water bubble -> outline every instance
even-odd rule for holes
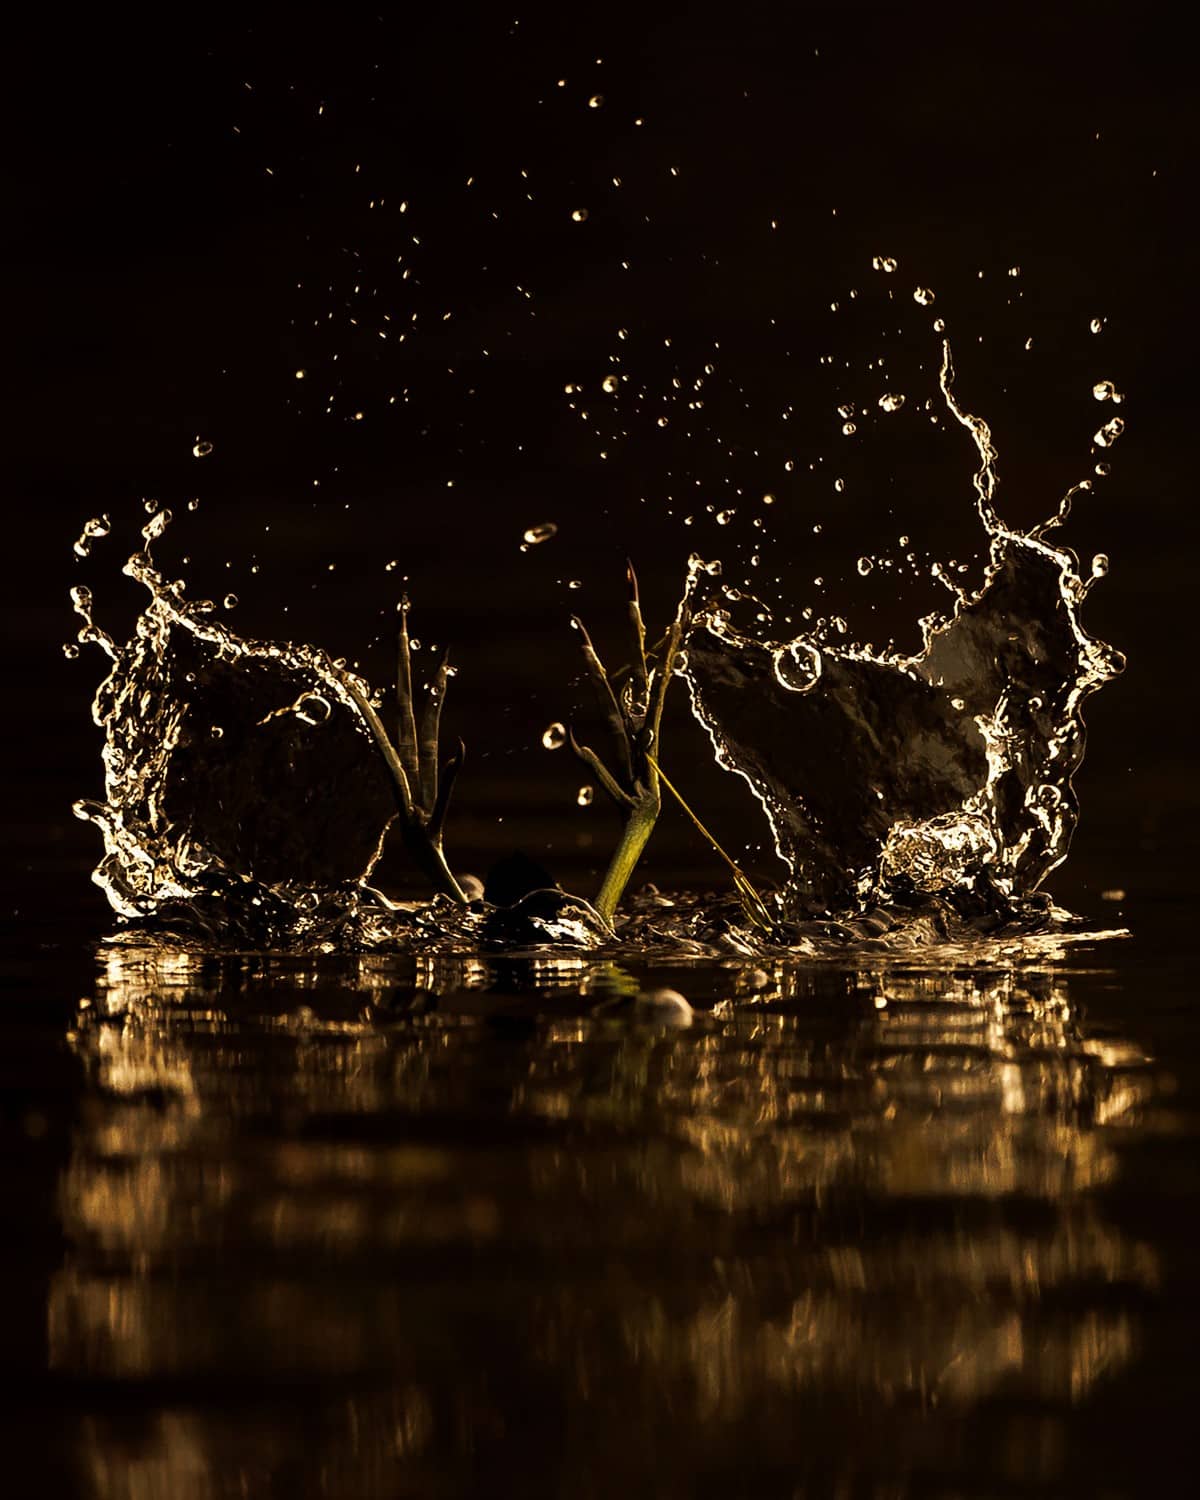
[[[204,440],[197,438],[193,447],[193,456],[199,458],[210,455],[213,450],[213,445],[211,441]]]
[[[897,261],[893,257],[876,255],[872,259],[872,265],[873,269],[887,273],[893,273],[897,268]]]
[[[859,557],[857,561],[857,569],[860,575],[865,576],[869,575],[873,568],[873,563],[872,559],[864,555]]]
[[[228,593],[223,600],[223,607],[229,611],[237,607],[239,602],[238,597],[232,593]]]
[[[588,107],[594,109],[600,108],[604,102],[604,96],[597,94],[590,97],[588,103]]]
[[[571,216],[572,220],[576,222],[585,222],[589,216],[589,211],[585,208],[578,208],[572,211]]]
[[[1094,334],[1099,334],[1102,330],[1106,321],[1101,318],[1093,318],[1090,323],[1090,331]]]
[[[848,436],[854,435],[857,429],[855,423],[851,422],[845,422],[842,428],[843,435]]]
[[[613,394],[617,391],[619,382],[615,375],[607,375],[602,382],[602,387],[605,392],[609,394]]]
[[[918,287],[913,294],[913,299],[918,305],[925,306],[931,305],[935,299],[935,294],[931,289]]]
[[[523,534],[523,540],[528,545],[536,545],[552,538],[556,535],[558,528],[557,524],[553,522],[545,522],[529,527]]]
[[[580,807],[587,807],[593,804],[594,798],[594,789],[590,784],[585,784],[579,788],[576,799],[577,803]]]
[[[1111,381],[1105,380],[1096,383],[1093,387],[1093,396],[1098,401],[1111,401],[1115,404],[1120,404],[1124,398],[1122,394]]]
[[[73,550],[78,557],[83,558],[90,555],[91,548],[95,540],[108,536],[111,529],[110,517],[106,514],[102,516],[90,519],[86,522],[79,538],[74,544]]]
[[[1124,421],[1119,417],[1114,417],[1094,434],[1093,440],[1098,447],[1109,447],[1120,437],[1124,430]]]
[[[565,727],[561,722],[555,721],[546,728],[542,736],[542,743],[544,748],[551,751],[559,749],[566,743],[567,735]]]
[[[729,524],[734,518],[736,514],[736,509],[726,509],[717,513],[715,518],[718,525],[725,526]]]
[[[301,696],[295,706],[296,717],[311,725],[317,725],[327,721],[331,713],[331,706],[325,698],[315,693],[308,693]]]
[[[906,398],[903,393],[886,393],[878,399],[878,406],[886,412],[896,412],[904,405]]]
[[[1108,574],[1110,567],[1110,562],[1108,556],[1103,553],[1098,553],[1092,558],[1091,571],[1093,578],[1101,578]]]

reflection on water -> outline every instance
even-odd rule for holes
[[[902,1495],[916,1472],[959,1483],[986,1459],[993,1477],[1053,1483],[1065,1463],[1062,1417],[1137,1355],[1139,1297],[1157,1281],[1154,1253],[1107,1223],[1097,1194],[1118,1170],[1107,1129],[1136,1119],[1152,1084],[1142,1056],[1119,1040],[1091,1043],[1079,1033],[1065,974],[935,974],[713,964],[637,977],[586,959],[217,959],[158,949],[112,948],[70,1037],[89,1079],[78,1134],[60,1189],[68,1252],[48,1295],[51,1359],[58,1374],[109,1394],[74,1432],[84,1492],[94,1496],[605,1494],[656,1473],[656,1494],[693,1494],[701,1476],[739,1475],[729,1493],[785,1492]],[[638,999],[662,984],[685,991],[692,1018]]]

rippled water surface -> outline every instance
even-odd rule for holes
[[[16,1290],[7,1365],[16,1393],[5,1416],[35,1442],[39,1492],[108,1497],[488,1495],[1138,1494],[1167,1433],[1182,1434],[1195,1306],[1186,1206],[1194,1189],[1196,1029],[1187,983],[1135,941],[1085,945],[1028,967],[940,968],[888,957],[622,966],[589,955],[216,957],[125,940],[86,958],[8,964],[7,1097],[27,1100],[9,1133],[18,1190],[9,1203],[8,1285]]]

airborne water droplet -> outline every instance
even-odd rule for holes
[[[211,441],[203,440],[197,438],[193,447],[193,455],[198,458],[208,456],[213,450],[213,445]]]
[[[615,393],[618,388],[618,378],[614,375],[607,375],[602,382],[602,387],[605,392],[609,394]]]
[[[873,269],[887,273],[893,273],[897,268],[897,260],[888,256],[879,256],[877,255],[872,258],[872,265]]]
[[[930,288],[917,288],[913,294],[914,301],[921,306],[927,306],[932,304],[935,299],[935,294]]]
[[[1102,330],[1104,326],[1105,320],[1101,318],[1093,318],[1090,323],[1090,331],[1094,334],[1099,334]]]
[[[1109,573],[1110,564],[1108,556],[1103,553],[1098,553],[1093,558],[1091,568],[1091,573],[1094,578],[1100,578],[1105,576]]]
[[[604,102],[604,97],[599,94],[591,96],[588,102],[589,108],[596,109],[602,106]]]
[[[524,542],[528,545],[537,545],[555,536],[558,529],[557,524],[553,522],[545,522],[529,527],[523,534]]]
[[[75,543],[73,549],[76,555],[82,558],[89,556],[94,540],[109,536],[111,528],[111,522],[108,514],[102,516],[89,519],[85,524],[79,538]]]
[[[1124,399],[1122,394],[1111,381],[1105,380],[1096,383],[1093,387],[1093,396],[1098,401],[1111,401],[1115,404],[1120,404]]]
[[[578,208],[572,211],[571,216],[572,220],[576,222],[583,222],[587,220],[589,216],[589,211],[585,208]]]
[[[577,796],[577,804],[581,807],[588,807],[593,803],[594,797],[594,789],[591,785],[585,784],[579,788]]]
[[[717,525],[726,526],[731,522],[736,514],[736,509],[727,509],[719,512],[715,517]]]
[[[232,593],[228,593],[223,600],[223,607],[229,611],[237,607],[239,602],[238,597]]]
[[[853,436],[857,430],[855,422],[848,422],[843,423],[842,432],[844,436]]]
[[[1109,447],[1120,437],[1124,430],[1125,423],[1121,417],[1114,417],[1094,434],[1093,440],[1098,447]]]
[[[857,564],[857,569],[860,575],[865,576],[869,575],[873,568],[873,563],[872,559],[864,555],[859,557]]]
[[[561,722],[555,721],[548,726],[543,733],[542,738],[543,747],[552,751],[561,748],[566,742],[566,728]]]
[[[878,406],[886,412],[896,412],[904,405],[906,397],[903,393],[886,393],[878,399]]]

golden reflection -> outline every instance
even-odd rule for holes
[[[698,1007],[689,1028],[646,1024],[630,975],[579,959],[342,959],[321,965],[132,948],[109,950],[70,1035],[88,1082],[76,1140],[60,1186],[67,1254],[50,1290],[46,1321],[54,1368],[88,1380],[141,1382],[151,1393],[134,1437],[95,1416],[75,1432],[85,1492],[97,1497],[225,1495],[240,1463],[250,1492],[281,1480],[296,1442],[316,1445],[310,1493],[375,1495],[432,1483],[478,1447],[525,1428],[547,1391],[567,1433],[555,1462],[596,1484],[617,1472],[601,1433],[704,1458],[717,1433],[788,1454],[797,1411],[828,1410],[828,1452],[848,1451],[844,1426],[908,1416],[889,1438],[892,1464],[934,1446],[949,1467],[971,1460],[940,1426],[996,1395],[1069,1409],[1138,1354],[1137,1298],[1158,1281],[1154,1253],[1105,1221],[1097,1194],[1119,1171],[1109,1132],[1136,1122],[1154,1083],[1147,1059],[1123,1039],[1083,1035],[1066,976],[818,970],[788,963],[710,966],[668,976]],[[1021,1462],[1052,1482],[1062,1445],[1046,1437]],[[317,1415],[282,1410],[280,1394],[299,1381]],[[223,1392],[231,1379],[245,1392],[232,1419]]]

